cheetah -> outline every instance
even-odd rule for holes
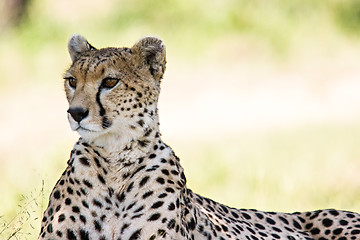
[[[307,212],[283,213],[231,208],[199,195],[187,188],[185,175],[179,159],[171,148],[162,141],[159,126],[157,104],[160,91],[160,85],[166,66],[165,46],[160,39],[153,37],[146,37],[140,40],[132,47],[95,49],[82,35],[73,35],[68,42],[68,49],[72,62],[64,77],[65,92],[69,103],[68,114],[71,129],[79,133],[80,138],[73,148],[65,170],[51,193],[48,206],[44,213],[39,239],[97,240],[174,239],[229,239],[268,240],[278,239],[297,240],[326,239],[349,240],[360,239],[360,214],[332,209]]]

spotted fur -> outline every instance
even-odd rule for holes
[[[51,193],[48,207],[44,213],[39,239],[52,239],[83,240],[95,239],[106,240],[165,239],[251,239],[323,240],[327,239],[348,240],[360,239],[360,214],[330,209],[310,212],[292,213],[263,212],[255,210],[231,208],[196,194],[186,187],[186,179],[178,158],[170,147],[161,140],[157,110],[157,103],[160,90],[160,83],[165,70],[165,47],[160,39],[150,37],[142,39],[131,48],[106,48],[97,50],[80,35],[75,35],[70,39],[68,48],[73,63],[65,74],[65,91],[70,106],[68,117],[72,129],[78,131],[81,137],[72,150],[68,165]]]

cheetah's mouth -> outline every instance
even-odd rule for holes
[[[94,132],[98,132],[93,130],[92,130],[79,125],[75,130],[76,131],[80,132],[79,131]]]

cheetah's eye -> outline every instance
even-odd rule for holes
[[[105,78],[104,80],[103,78],[102,85],[103,87],[108,88],[113,88],[119,81],[119,79],[113,78]]]
[[[72,88],[76,88],[77,84],[77,79],[76,79],[72,77],[69,77],[64,79],[68,80],[69,84]]]

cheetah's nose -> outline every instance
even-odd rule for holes
[[[75,108],[70,107],[67,112],[70,113],[70,114],[75,121],[79,123],[80,123],[80,121],[87,117],[89,113],[89,111],[84,109],[80,107],[73,107]]]

